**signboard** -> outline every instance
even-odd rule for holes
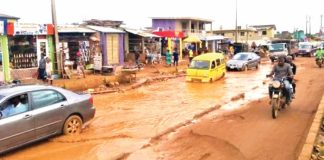
[[[45,24],[41,24],[25,23],[18,23],[17,27],[15,27],[15,33],[13,34],[18,35],[47,35],[47,25]]]
[[[4,33],[4,21],[0,21],[0,35],[3,35]]]
[[[95,55],[94,58],[94,70],[100,70],[101,72],[102,66],[102,57],[101,56]]]

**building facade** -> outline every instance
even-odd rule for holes
[[[237,30],[237,42],[244,43],[252,41],[265,40],[271,40],[275,38],[276,28],[276,26],[274,25],[253,25],[255,26],[250,26],[246,28],[242,28],[239,26]],[[221,29],[223,30],[214,30],[213,29],[212,34],[221,35],[225,37],[230,39],[235,40],[235,34],[236,30],[235,29],[231,29],[225,30]]]

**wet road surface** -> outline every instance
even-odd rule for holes
[[[82,159],[97,160],[117,159],[121,157],[125,157],[139,150],[150,142],[152,138],[167,132],[183,122],[195,122],[198,115],[211,108],[218,108],[218,105],[223,105],[222,110],[230,110],[234,108],[238,108],[247,101],[255,100],[266,95],[266,88],[262,83],[271,66],[268,62],[260,66],[258,70],[253,69],[246,72],[229,72],[224,79],[218,81],[213,83],[185,83],[183,78],[179,78],[157,83],[134,90],[123,93],[119,93],[100,95],[94,96],[94,101],[97,108],[96,116],[89,126],[83,132],[80,136],[73,137],[59,136],[18,150],[2,157],[3,160],[31,159],[35,160],[40,159]],[[246,93],[244,101],[231,102],[232,97],[238,97],[242,93]]]
[[[131,160],[141,159],[140,157],[144,157],[143,159],[150,159],[167,160],[171,159],[182,160],[238,160],[296,160],[305,141],[309,128],[321,99],[324,89],[324,70],[316,67],[313,58],[298,58],[296,62],[298,66],[297,73],[297,95],[290,107],[280,112],[277,119],[272,119],[270,106],[268,103],[269,99],[265,98],[245,104],[237,105],[243,108],[243,109],[220,116],[219,112],[221,109],[210,113],[190,125],[180,128],[175,132],[170,133],[160,138],[149,145],[129,155],[126,159]]]

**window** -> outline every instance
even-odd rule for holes
[[[187,31],[188,27],[188,26],[187,22],[183,22],[181,23],[182,27],[182,31]]]
[[[0,119],[3,118],[9,117],[15,115],[26,112],[29,110],[28,96],[27,94],[23,94],[11,98],[2,104],[0,107],[1,114],[0,115]]]
[[[66,100],[64,96],[57,92],[52,90],[44,90],[40,91],[36,91],[31,93],[31,95],[33,102],[33,109],[37,109],[40,108],[54,104],[65,101]]]
[[[241,36],[245,36],[245,32],[241,32],[240,34]]]
[[[267,35],[267,31],[262,31],[262,35]]]
[[[192,61],[189,67],[189,68],[196,69],[209,69],[210,65],[210,62],[209,61],[205,61],[195,60],[197,61]]]
[[[220,59],[218,59],[216,60],[217,66],[220,66],[221,62]]]
[[[212,60],[211,69],[215,69],[216,65],[214,60],[213,62]]]

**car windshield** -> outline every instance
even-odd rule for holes
[[[237,54],[231,59],[236,60],[247,60],[248,56],[248,54]]]
[[[311,49],[311,45],[300,45],[300,49]]]
[[[283,51],[284,49],[284,45],[282,44],[272,44],[269,46],[269,50],[272,52],[279,51]]]
[[[192,61],[189,68],[194,69],[209,69],[209,65],[210,65],[209,61],[193,60],[195,61]]]

